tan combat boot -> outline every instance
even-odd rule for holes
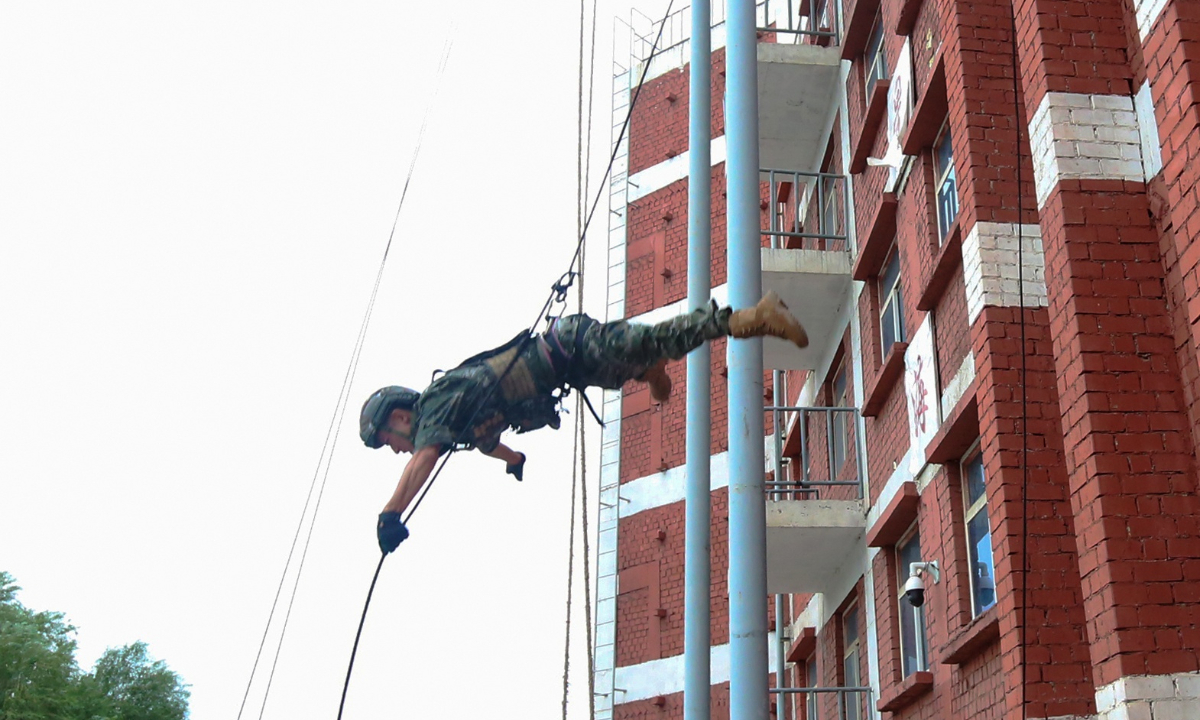
[[[643,373],[639,380],[645,382],[649,385],[652,399],[660,403],[665,402],[670,396],[672,388],[672,382],[665,369],[668,360],[664,359],[657,362]]]
[[[736,338],[744,338],[770,336],[786,340],[801,348],[807,347],[809,343],[805,330],[774,291],[766,294],[755,307],[734,311],[729,319],[730,334]]]

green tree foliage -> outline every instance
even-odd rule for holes
[[[0,571],[0,720],[183,720],[188,717],[189,690],[183,680],[161,660],[152,660],[143,642],[107,650],[90,673],[81,672],[75,659],[75,628],[65,622],[61,613],[32,611],[17,600],[18,587],[9,573]]]

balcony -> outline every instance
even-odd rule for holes
[[[763,291],[776,291],[804,326],[809,337],[809,346],[803,350],[774,337],[764,340],[764,363],[767,368],[783,370],[814,370],[822,367],[840,341],[851,312],[852,290],[852,268],[847,229],[848,208],[845,175],[764,169],[760,175],[769,187],[768,198],[769,220],[762,233],[769,241],[761,251]]]
[[[861,467],[865,464],[858,438],[858,411],[854,408],[832,407],[772,407],[766,408],[775,416],[776,428],[789,427],[787,442],[780,433],[776,438],[776,457],[788,459],[778,464],[775,479],[766,483],[767,583],[769,593],[806,593],[827,592],[838,583],[838,577],[851,554],[865,546],[865,518]]]
[[[841,687],[816,687],[770,688],[771,695],[780,694],[801,698],[798,703],[803,705],[808,718],[822,717],[822,709],[827,713],[835,708],[837,713],[831,716],[837,720],[852,720],[858,718],[870,717],[869,709],[872,692],[870,686],[845,686]],[[836,706],[833,699],[836,698]]]
[[[760,160],[764,165],[817,170],[822,158],[836,112],[840,88],[841,51],[838,47],[839,32],[834,5],[830,0],[768,0],[757,6],[757,22],[760,41],[757,48]]]

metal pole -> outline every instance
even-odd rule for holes
[[[761,339],[730,340],[728,353],[729,513],[730,681],[730,720],[765,720],[768,716],[767,626],[763,602],[767,595],[765,549],[765,469],[763,403],[763,352]],[[726,137],[727,141],[728,269],[730,304],[736,308],[749,308],[759,300],[762,287],[759,216],[759,176],[757,78],[757,47],[754,0],[728,0],[727,28]]]
[[[785,641],[785,625],[783,617],[783,595],[775,594],[776,633],[776,661],[777,665],[776,680],[776,688],[783,689],[787,683],[785,671],[786,656]],[[776,693],[776,720],[786,720],[787,698],[786,693]]]
[[[706,342],[687,356],[685,543],[684,720],[709,720],[711,701],[710,647],[711,540],[710,535],[711,513],[710,449],[711,444],[711,349]],[[691,311],[708,305],[711,289],[711,129],[711,41],[710,0],[698,0],[692,7],[689,107],[688,266],[688,305]]]

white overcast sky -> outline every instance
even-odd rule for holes
[[[443,46],[454,21],[455,39],[383,280],[264,718],[335,717],[353,635],[378,554],[373,524],[404,463],[393,454],[365,449],[356,437],[358,407],[371,391],[384,384],[425,385],[431,371],[506,340],[529,323],[572,252],[575,232],[578,3],[525,0],[506,2],[208,2],[5,2],[0,11],[0,566],[17,577],[27,606],[64,612],[78,628],[79,658],[85,669],[106,649],[142,639],[192,685],[192,716],[198,720],[235,718],[387,238]],[[412,537],[383,567],[351,684],[346,717],[554,716],[560,713],[571,440],[567,429],[511,438],[530,457],[524,485],[482,456],[456,455],[411,524]],[[613,15],[626,16],[629,0],[603,0],[598,9],[593,175],[598,178],[609,152]],[[605,204],[594,225],[588,308],[603,313]],[[257,717],[276,637],[273,633],[244,717]],[[572,718],[584,717],[586,677],[577,673]],[[597,453],[589,470],[594,518]],[[659,14],[666,2],[638,2],[638,7]]]

